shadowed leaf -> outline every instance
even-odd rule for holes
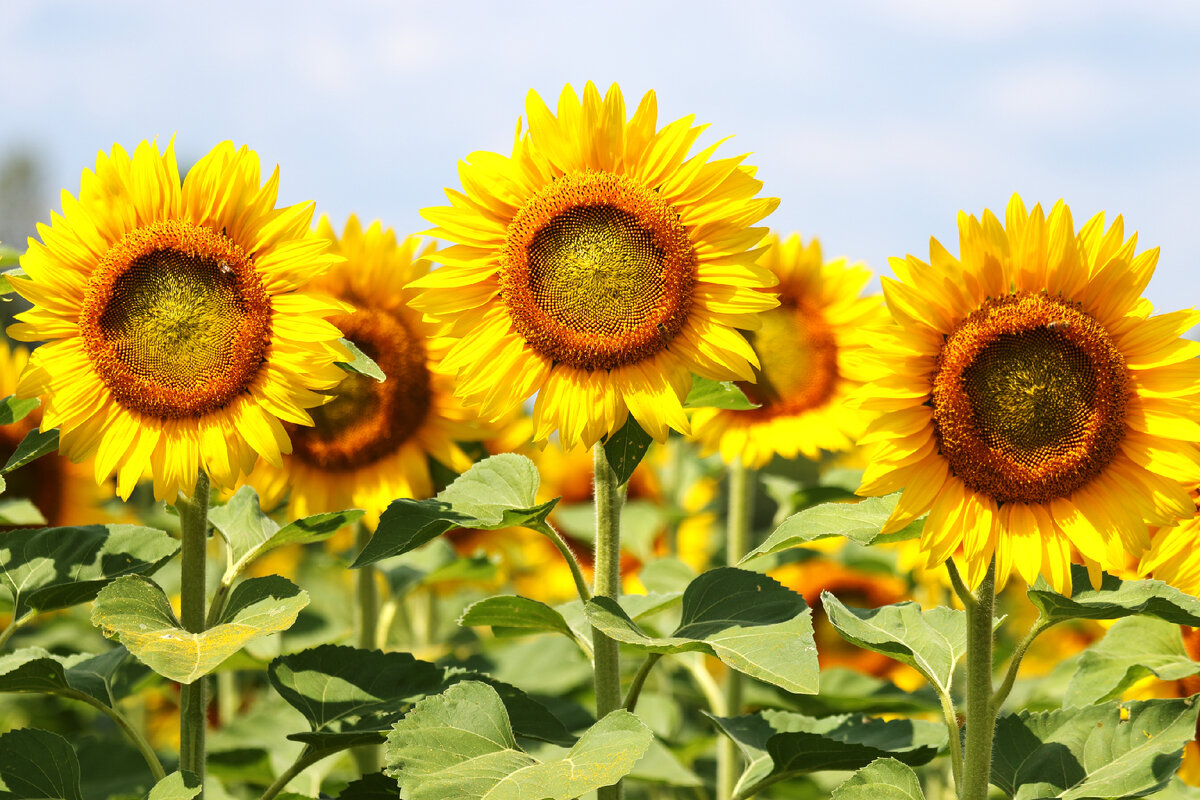
[[[1049,621],[1058,621],[1075,618],[1098,619],[1116,619],[1137,614],[1152,616],[1178,625],[1200,626],[1200,600],[1160,581],[1154,580],[1125,580],[1103,573],[1100,589],[1093,589],[1085,567],[1072,565],[1072,595],[1068,597],[1054,592],[1041,577],[1028,592],[1029,598]]]
[[[31,430],[23,439],[0,472],[7,474],[57,449],[59,440],[59,432],[56,428],[45,432],[35,429]]]
[[[41,404],[38,398],[18,398],[14,395],[10,395],[0,400],[0,425],[8,425],[22,419]]]
[[[0,692],[26,692],[49,693],[78,698],[85,695],[111,708],[129,692],[130,685],[147,671],[145,667],[130,660],[128,651],[121,646],[99,655],[84,654],[69,656],[56,655],[36,646],[21,649],[0,657]]]
[[[628,481],[643,458],[653,439],[650,435],[643,430],[631,413],[623,427],[607,439],[603,445],[605,453],[611,468],[615,474],[618,485],[624,485]]]
[[[55,733],[34,729],[19,729],[0,735],[0,778],[7,787],[11,798],[25,800],[83,800],[80,788],[80,771],[77,756],[68,741]]]

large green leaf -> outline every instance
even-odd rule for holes
[[[1097,619],[1116,619],[1137,614],[1150,616],[1181,625],[1200,626],[1200,600],[1160,581],[1154,580],[1125,580],[1103,573],[1100,589],[1093,589],[1085,567],[1072,565],[1072,595],[1067,597],[1053,591],[1043,578],[1039,578],[1027,595],[1046,619],[1053,622],[1076,618]]]
[[[725,567],[705,572],[690,584],[683,595],[681,623],[669,637],[653,636],[645,632],[618,603],[609,598],[592,598],[584,608],[589,622],[611,638],[647,652],[670,653],[701,651],[715,656],[734,669],[793,692],[814,694],[818,686],[818,668],[810,610],[801,596],[763,574]]]
[[[991,782],[1015,800],[1039,800],[1043,798],[1069,800],[1134,798],[1165,788],[1180,764],[1183,746],[1194,737],[1199,707],[1191,698],[1133,702],[1123,705],[1116,703],[1038,713],[1025,712],[1002,716],[997,723]]]
[[[618,709],[588,729],[563,758],[543,762],[518,747],[502,700],[491,686],[468,680],[450,687],[443,694],[425,699],[394,727],[385,750],[386,772],[397,779],[403,796],[411,800],[569,800],[600,787],[611,785],[629,773],[650,745],[653,735],[634,715]]]
[[[527,527],[541,531],[545,529],[545,519],[558,499],[539,504],[535,501],[540,478],[534,464],[523,456],[509,453],[493,456],[477,463],[434,498],[425,500],[399,499],[392,502],[384,512],[374,535],[352,566],[359,567],[393,556],[411,551],[451,529],[460,527],[490,530],[508,527]]]
[[[179,542],[160,530],[132,525],[95,525],[0,532],[0,583],[12,597],[15,617],[19,618],[29,611],[39,612],[64,608],[92,600],[103,587],[119,576],[135,574],[151,574],[168,561],[179,549]]]
[[[345,646],[323,645],[300,653],[278,657],[268,667],[268,676],[275,690],[310,722],[311,732],[288,736],[322,750],[334,750],[366,743],[378,743],[395,722],[419,699],[440,689],[445,675],[444,668],[417,659],[407,653],[359,649]]]
[[[1180,626],[1152,618],[1131,617],[1119,620],[1108,630],[1103,640],[1082,653],[1067,689],[1063,706],[1085,706],[1119,698],[1125,690],[1144,677],[1153,676],[1165,681],[1174,681],[1200,673],[1200,662],[1193,661],[1185,650]]]
[[[187,632],[177,619],[163,590],[150,580],[139,577],[125,577],[115,581],[100,592],[93,607],[92,622],[110,637],[117,637],[128,650],[157,673],[172,680],[189,684],[209,673],[253,639],[286,630],[294,623],[298,613],[308,602],[308,594],[281,576],[250,579],[236,585],[216,625],[200,633]]]
[[[841,667],[821,669],[819,694],[813,695],[792,695],[788,697],[789,708],[813,716],[827,716],[853,712],[877,714],[911,714],[935,711],[939,708],[939,699],[929,687],[922,687],[915,691],[903,689],[887,680]]]
[[[111,708],[129,691],[130,684],[146,672],[146,668],[131,661],[127,650],[121,646],[99,655],[84,654],[69,656],[56,655],[36,646],[21,649],[0,657],[0,692],[27,692],[50,693],[76,698],[91,698]]]
[[[740,388],[730,381],[718,381],[694,375],[692,386],[684,402],[685,408],[703,408],[707,407],[731,410],[748,410],[760,407],[759,405],[751,402]]]
[[[940,692],[948,694],[956,664],[966,654],[966,612],[938,606],[925,612],[917,603],[908,602],[867,609],[857,609],[844,606],[833,594],[825,590],[820,597],[830,622],[844,639],[860,647],[886,655],[917,670]]]
[[[830,800],[924,800],[924,794],[919,780],[912,768],[901,762],[891,758],[883,758],[875,761],[860,770],[853,776],[831,793]]]
[[[539,601],[519,596],[505,595],[486,598],[472,604],[465,609],[458,623],[464,626],[490,626],[497,635],[545,632],[558,632],[573,638],[575,635],[560,612]]]
[[[40,400],[36,398],[18,398],[14,395],[10,395],[0,400],[0,425],[9,425],[22,419],[40,405]]]
[[[340,338],[339,343],[351,354],[351,360],[347,362],[335,362],[337,366],[348,372],[359,374],[369,377],[379,382],[384,382],[386,378],[385,374],[375,361],[368,356],[353,342],[346,338]]]
[[[201,793],[202,788],[199,779],[192,773],[185,773],[176,771],[168,775],[155,785],[148,796],[148,800],[191,800]]]
[[[878,540],[889,541],[901,541],[917,537],[923,525],[923,519],[915,521],[900,531],[884,536],[880,531],[899,501],[900,492],[885,497],[867,498],[855,503],[831,502],[810,507],[784,520],[766,540],[743,558],[740,563],[744,563],[753,558],[808,544],[817,540],[834,536],[841,536],[861,545],[868,545]]]
[[[622,428],[605,440],[603,447],[610,466],[616,476],[617,484],[622,485],[628,481],[645,455],[653,439],[638,423],[631,413]]]
[[[343,527],[356,521],[365,513],[358,509],[318,514],[292,522],[282,528],[261,511],[257,493],[250,486],[242,486],[226,504],[210,510],[208,520],[228,544],[230,552],[230,564],[223,579],[229,582],[256,559],[275,548],[292,544],[304,544],[326,539]]]
[[[0,778],[8,789],[8,794],[0,793],[1,800],[83,800],[80,788],[80,771],[77,756],[68,741],[57,734],[37,729],[19,729],[0,735]]]
[[[43,432],[35,428],[28,433],[19,444],[0,472],[7,474],[35,460],[56,450],[59,442],[59,432],[57,428]]]
[[[711,717],[724,733],[736,741],[746,758],[746,767],[735,788],[736,793],[766,780],[825,770],[853,770],[862,768],[879,758],[890,757],[909,765],[921,765],[931,760],[946,742],[947,734],[944,726],[936,723],[910,720],[885,720],[856,715],[816,718],[790,712],[768,710],[749,715],[729,718]]]

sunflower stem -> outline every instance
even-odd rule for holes
[[[726,563],[731,566],[736,565],[749,550],[757,472],[747,467],[739,457],[730,466],[728,475],[729,495],[727,522]],[[717,761],[717,800],[728,800],[733,797],[740,772],[741,758],[736,742],[729,737],[722,737],[718,740]],[[726,674],[724,688],[725,704],[729,715],[734,716],[740,713],[742,707],[743,681],[741,674],[731,669]]]
[[[987,800],[991,765],[996,712],[992,702],[992,669],[994,629],[993,615],[995,596],[995,563],[993,559],[971,603],[967,605],[967,652],[966,732],[965,741],[964,767],[960,792],[961,800]]]
[[[1051,621],[1040,615],[1022,641],[1018,644],[1012,655],[1004,678],[992,697],[990,702],[993,715],[997,715],[1001,707],[1006,700],[1014,684],[1022,661],[1033,641],[1043,632],[1054,625],[1058,621]]]
[[[375,566],[369,564],[359,569],[357,576],[358,630],[358,647],[365,650],[375,649],[378,637],[380,610],[380,602],[378,588],[379,571]],[[360,772],[364,775],[375,773],[381,768],[381,749],[379,745],[368,744],[354,748],[353,757]],[[372,535],[370,529],[360,520],[356,525],[356,545],[359,552],[363,551],[368,544]]]
[[[543,521],[536,529],[551,540],[566,562],[571,572],[577,591],[582,602],[586,603],[592,596],[581,567],[580,563],[561,534],[548,523]]]
[[[594,447],[594,492],[596,512],[596,525],[593,596],[618,599],[620,591],[620,517],[622,497],[615,474],[602,443],[597,442]],[[597,719],[601,719],[607,714],[622,707],[618,643],[593,627],[594,677]],[[597,795],[598,800],[620,800],[623,796],[623,785],[619,782],[612,786],[599,788]]]
[[[181,532],[181,623],[186,631],[202,634],[206,628],[206,587],[207,523],[210,489],[209,476],[201,469],[198,474],[194,490],[190,498],[180,497],[176,503]],[[206,696],[206,679],[202,677],[191,683],[181,685],[180,714],[180,769],[195,774],[203,785],[205,776]]]

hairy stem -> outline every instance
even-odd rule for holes
[[[944,719],[948,732],[951,768],[955,787],[961,787],[963,766],[963,756],[961,738],[961,731],[952,698],[946,693],[939,690],[938,694]]]
[[[593,596],[618,599],[620,591],[620,515],[622,499],[615,473],[610,464],[602,443],[597,442],[594,447],[594,486],[596,517],[596,527]],[[597,720],[622,706],[618,643],[593,627],[594,677]],[[598,800],[620,800],[623,796],[623,785],[619,782],[612,786],[600,788],[597,794]]]
[[[576,588],[582,602],[586,603],[592,597],[592,593],[588,586],[580,564],[561,534],[546,522],[542,522],[535,529],[547,536],[559,551],[570,568]]]
[[[967,653],[966,733],[963,776],[959,794],[962,800],[987,800],[996,714],[992,706],[992,658],[994,631],[993,614],[995,595],[995,563],[994,558],[974,596],[974,603],[967,605]]]
[[[203,633],[206,628],[206,590],[207,522],[210,488],[209,476],[201,469],[191,498],[179,498],[176,505],[180,520],[182,546],[181,551],[181,622],[185,630],[194,633]],[[180,730],[181,734],[180,769],[196,774],[202,785],[205,777],[206,695],[206,679],[202,677],[191,683],[181,685]]]
[[[750,549],[751,526],[753,515],[756,472],[745,465],[739,457],[730,466],[728,477],[729,495],[727,522],[726,563],[731,566],[736,565]],[[736,744],[730,737],[723,737],[718,740],[716,797],[720,800],[728,800],[732,797],[741,769],[741,756]],[[741,674],[731,668],[726,675],[724,689],[726,704],[729,715],[737,715],[742,709],[743,680]]]
[[[1018,673],[1021,662],[1034,640],[1043,632],[1054,625],[1058,621],[1049,621],[1040,615],[1014,651],[1009,663],[1004,679],[993,695],[990,702],[991,714],[995,717],[1010,693]]]

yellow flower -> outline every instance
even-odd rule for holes
[[[755,372],[756,383],[737,382],[748,398],[761,407],[753,410],[700,409],[692,416],[693,436],[702,444],[706,455],[718,450],[727,463],[739,458],[750,467],[763,467],[775,454],[791,459],[800,454],[815,460],[822,450],[836,452],[850,449],[865,427],[870,415],[845,403],[849,393],[860,386],[874,374],[850,356],[869,342],[864,327],[881,324],[887,319],[880,296],[859,297],[871,274],[864,266],[847,264],[845,259],[823,262],[820,244],[815,238],[805,245],[795,233],[781,243],[777,235],[769,237],[770,247],[758,262],[777,276],[780,307],[763,313],[761,328],[749,336],[762,364]]]
[[[1193,516],[1172,527],[1152,527],[1150,531],[1151,539],[1150,549],[1143,555],[1137,570],[1137,575],[1151,577],[1168,583],[1194,596],[1200,596],[1200,549],[1196,548],[1200,540],[1200,486],[1191,491],[1197,506]]]
[[[563,89],[555,115],[532,90],[527,97],[528,133],[517,132],[512,157],[478,151],[459,167],[464,192],[447,190],[451,206],[425,209],[423,215],[438,226],[432,234],[457,243],[435,256],[444,266],[414,284],[424,290],[413,302],[458,339],[444,363],[459,376],[458,392],[488,420],[497,419],[535,393],[534,438],[541,442],[557,429],[565,447],[589,446],[622,426],[630,412],[655,439],[665,440],[669,428],[689,430],[682,404],[694,373],[711,378],[752,380],[757,358],[736,328],[757,328],[756,314],[777,304],[763,289],[775,281],[769,272],[755,263],[764,229],[749,227],[776,208],[777,199],[754,197],[762,185],[740,157],[711,160],[716,144],[688,158],[689,150],[704,129],[687,117],[656,130],[656,95],[647,93],[628,122],[621,92],[615,84],[603,98],[589,81],[580,100],[569,86]]]
[[[20,396],[40,396],[45,406],[42,429],[60,428],[60,451],[76,463],[93,457],[96,482],[118,473],[118,494],[127,499],[138,479],[150,471],[157,499],[172,499],[180,487],[190,493],[199,468],[227,488],[252,468],[259,455],[275,464],[291,448],[282,421],[312,424],[306,409],[325,401],[316,391],[333,387],[344,374],[332,363],[347,356],[337,342],[340,333],[323,318],[344,308],[340,303],[306,293],[305,286],[338,259],[326,253],[327,243],[310,235],[311,204],[276,209],[278,170],[262,185],[257,154],[225,141],[196,163],[181,184],[172,143],[161,155],[156,145],[143,141],[131,159],[121,147],[98,155],[95,173],[84,170],[78,200],[63,192],[63,213],[39,229],[43,242],[32,241],[20,264],[29,278],[11,281],[18,292],[35,305],[8,332],[19,340],[48,342],[35,350],[18,388]]]
[[[1140,297],[1156,266],[1158,249],[1135,255],[1136,235],[1126,240],[1120,216],[1106,232],[1103,215],[1094,216],[1076,235],[1069,210],[1060,201],[1046,217],[1038,205],[1029,212],[1014,194],[1004,224],[988,211],[979,219],[959,213],[960,259],[932,240],[930,264],[911,256],[891,262],[899,280],[883,279],[884,294],[895,323],[872,333],[874,362],[887,373],[861,391],[863,408],[886,412],[870,424],[862,441],[876,448],[859,493],[875,495],[906,489],[884,530],[895,532],[928,511],[920,543],[932,566],[941,563],[961,546],[970,585],[978,584],[994,555],[1000,585],[1014,569],[1030,584],[1041,574],[1060,592],[1070,586],[1069,565],[1076,554],[1096,578],[1099,567],[1117,571],[1149,546],[1147,523],[1170,525],[1195,510],[1185,485],[1200,482],[1200,463],[1194,443],[1200,438],[1200,344],[1179,338],[1200,319],[1195,309],[1151,317],[1151,305]]]
[[[102,515],[98,507],[112,495],[100,489],[92,478],[90,470],[53,453],[36,460],[6,476],[5,498],[27,498],[37,507],[49,526],[65,526],[95,524]],[[18,377],[27,364],[29,351],[22,347],[10,347],[7,342],[0,340],[0,398],[15,394]],[[0,466],[7,462],[27,434],[37,426],[41,416],[40,410],[35,409],[22,419],[12,424],[0,427]]]
[[[261,462],[248,481],[258,489],[266,507],[272,507],[291,489],[288,518],[354,507],[365,509],[371,525],[393,499],[404,497],[426,498],[434,494],[428,461],[429,456],[458,472],[465,471],[472,462],[455,442],[480,437],[472,419],[453,395],[453,379],[437,368],[448,343],[431,337],[433,327],[408,305],[412,294],[403,285],[429,271],[429,246],[421,253],[421,239],[412,236],[399,243],[394,232],[375,221],[364,231],[355,216],[350,217],[340,238],[324,216],[318,226],[318,237],[332,243],[332,251],[346,258],[312,286],[354,306],[353,311],[331,319],[357,347],[377,362],[387,377],[382,383],[364,375],[350,374],[333,390],[334,400],[313,411],[314,427],[288,426],[294,449],[280,467]]]

